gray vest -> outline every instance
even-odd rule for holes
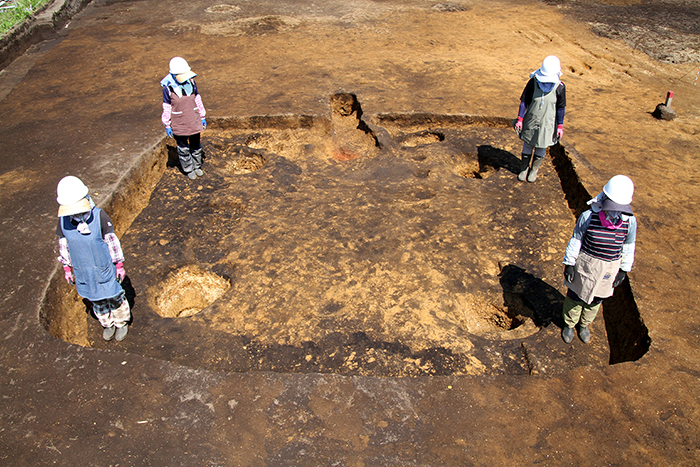
[[[523,120],[523,128],[520,134],[520,139],[531,146],[538,148],[545,148],[556,144],[556,104],[557,100],[556,91],[559,85],[555,85],[549,93],[544,94],[537,83],[534,83],[533,99],[528,107]]]

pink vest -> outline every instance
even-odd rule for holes
[[[179,97],[171,90],[170,95],[172,109],[171,118],[171,127],[175,135],[182,136],[188,136],[203,132],[203,127],[199,110],[195,102],[195,97],[194,93],[188,96]]]

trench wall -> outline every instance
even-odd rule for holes
[[[46,40],[53,39],[58,35],[57,31],[61,28],[76,14],[88,5],[92,0],[53,0],[55,1],[46,5],[27,20],[20,23],[0,38],[0,70],[2,70],[16,59],[26,52],[31,46]]]

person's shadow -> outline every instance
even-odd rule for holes
[[[488,170],[487,167],[492,167],[497,170],[501,168],[504,168],[515,174],[519,173],[520,169],[520,159],[509,152],[489,145],[482,145],[477,147],[477,153],[480,173]]]
[[[510,264],[504,267],[499,275],[504,297],[504,302],[511,315],[515,316],[519,314],[531,318],[537,327],[546,327],[553,323],[561,329],[564,325],[562,312],[564,297],[559,291],[531,274],[527,273],[523,268]]]

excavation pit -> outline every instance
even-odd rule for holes
[[[158,286],[156,291],[151,294],[154,298],[152,307],[161,317],[172,318],[193,316],[217,300],[230,286],[228,281],[211,272],[205,271],[196,266],[186,266],[170,274],[163,283]]]
[[[321,372],[384,376],[532,374],[553,375],[579,365],[599,365],[640,358],[649,342],[630,335],[615,323],[633,324],[642,335],[645,331],[631,293],[617,302],[592,325],[592,344],[565,346],[559,337],[563,297],[561,257],[575,222],[576,205],[589,196],[565,166],[566,151],[559,145],[542,166],[536,184],[517,182],[519,141],[505,122],[436,116],[428,126],[422,118],[363,117],[351,99],[342,99],[341,113],[331,117],[258,119],[254,126],[215,121],[203,136],[206,174],[192,182],[174,168],[166,168],[145,206],[122,237],[133,304],[134,323],[128,339],[118,345],[126,351],[219,371]],[[73,308],[70,315],[55,310],[42,314],[48,329],[72,342],[106,349],[115,344],[100,340],[98,324]],[[65,285],[55,280],[44,307],[70,308]],[[353,145],[362,149],[355,158],[340,161],[334,154]]]

